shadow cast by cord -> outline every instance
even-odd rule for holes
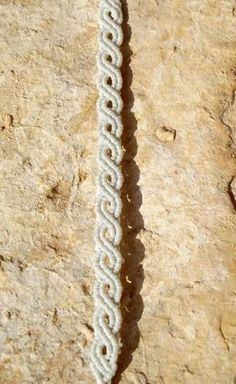
[[[124,181],[121,193],[122,197],[123,207],[121,218],[121,224],[123,232],[123,237],[121,245],[121,251],[123,259],[123,263],[120,276],[123,288],[123,294],[121,302],[121,309],[123,321],[120,333],[122,346],[118,362],[118,368],[112,384],[117,384],[121,381],[121,376],[131,362],[133,353],[139,345],[140,335],[138,326],[138,322],[142,315],[143,309],[143,302],[140,293],[143,283],[144,278],[143,267],[141,263],[144,257],[144,246],[137,236],[140,231],[144,226],[143,218],[139,211],[142,201],[142,195],[138,183],[140,172],[135,160],[138,148],[135,136],[135,132],[137,128],[137,121],[132,111],[134,101],[134,97],[131,88],[133,74],[130,65],[132,53],[129,44],[131,36],[131,29],[128,22],[129,18],[127,0],[122,1],[123,15],[124,20],[122,25],[124,37],[122,48],[123,64],[121,69],[123,80],[123,85],[121,94],[124,105],[122,113],[123,128],[122,143],[124,150],[124,155],[122,163],[122,170]]]

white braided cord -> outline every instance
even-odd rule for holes
[[[97,57],[98,73],[98,84],[99,96],[97,105],[98,117],[99,147],[98,159],[99,165],[96,231],[95,237],[96,251],[95,271],[96,279],[94,290],[95,305],[94,322],[94,337],[91,352],[91,367],[98,384],[105,384],[110,383],[115,374],[117,367],[117,361],[120,350],[119,333],[121,322],[120,301],[122,289],[119,276],[122,260],[119,248],[122,234],[120,223],[120,216],[122,207],[120,192],[123,181],[120,165],[123,154],[121,143],[121,136],[123,129],[121,118],[121,112],[123,104],[120,94],[122,83],[120,68],[122,61],[122,56],[120,50],[123,38],[121,25],[123,17],[122,18],[121,0],[99,0],[99,49]]]

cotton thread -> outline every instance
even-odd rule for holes
[[[122,290],[119,274],[122,262],[122,258],[119,248],[122,235],[120,220],[122,205],[120,194],[123,181],[120,165],[123,155],[123,150],[121,144],[121,136],[123,129],[121,118],[121,113],[123,105],[120,93],[122,85],[122,79],[120,69],[122,62],[122,55],[120,49],[123,39],[121,24],[123,20],[121,0],[99,0],[99,48],[97,57],[99,98],[97,103],[98,121],[99,147],[98,157],[99,169],[97,192],[97,212],[95,240],[96,250],[95,272],[96,278],[94,290],[95,307],[94,318],[94,337],[91,352],[91,368],[98,384],[109,384],[116,373],[118,356],[120,351],[119,334],[121,323],[120,301]]]

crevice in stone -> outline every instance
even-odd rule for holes
[[[228,352],[230,351],[229,345],[227,339],[224,334],[222,327],[222,320],[220,320],[219,331],[221,335],[225,345]]]
[[[234,182],[235,178],[235,176],[233,176],[230,181],[228,185],[228,194],[229,196],[235,211],[236,211],[236,198],[235,194],[233,190],[232,183]]]
[[[233,151],[234,149],[233,147],[235,143],[232,134],[232,130],[233,130],[232,126],[227,123],[225,117],[226,112],[231,108],[235,101],[236,93],[235,89],[232,90],[231,98],[226,109],[224,109],[220,116],[220,120],[224,127],[226,128],[228,136],[230,141],[229,146],[230,146]]]

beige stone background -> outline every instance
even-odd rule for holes
[[[236,312],[235,308],[236,204],[236,43],[236,2],[230,0],[128,0],[124,4],[124,82],[123,97],[125,104],[123,115],[124,127],[123,144],[126,152],[123,164],[124,179],[122,224],[124,233],[122,252],[125,260],[122,271],[124,290],[122,302],[123,321],[122,336],[123,347],[114,384],[236,384]],[[0,384],[90,384],[95,382],[89,370],[89,354],[92,335],[94,235],[97,160],[96,104],[97,0],[0,0],[0,290]]]

